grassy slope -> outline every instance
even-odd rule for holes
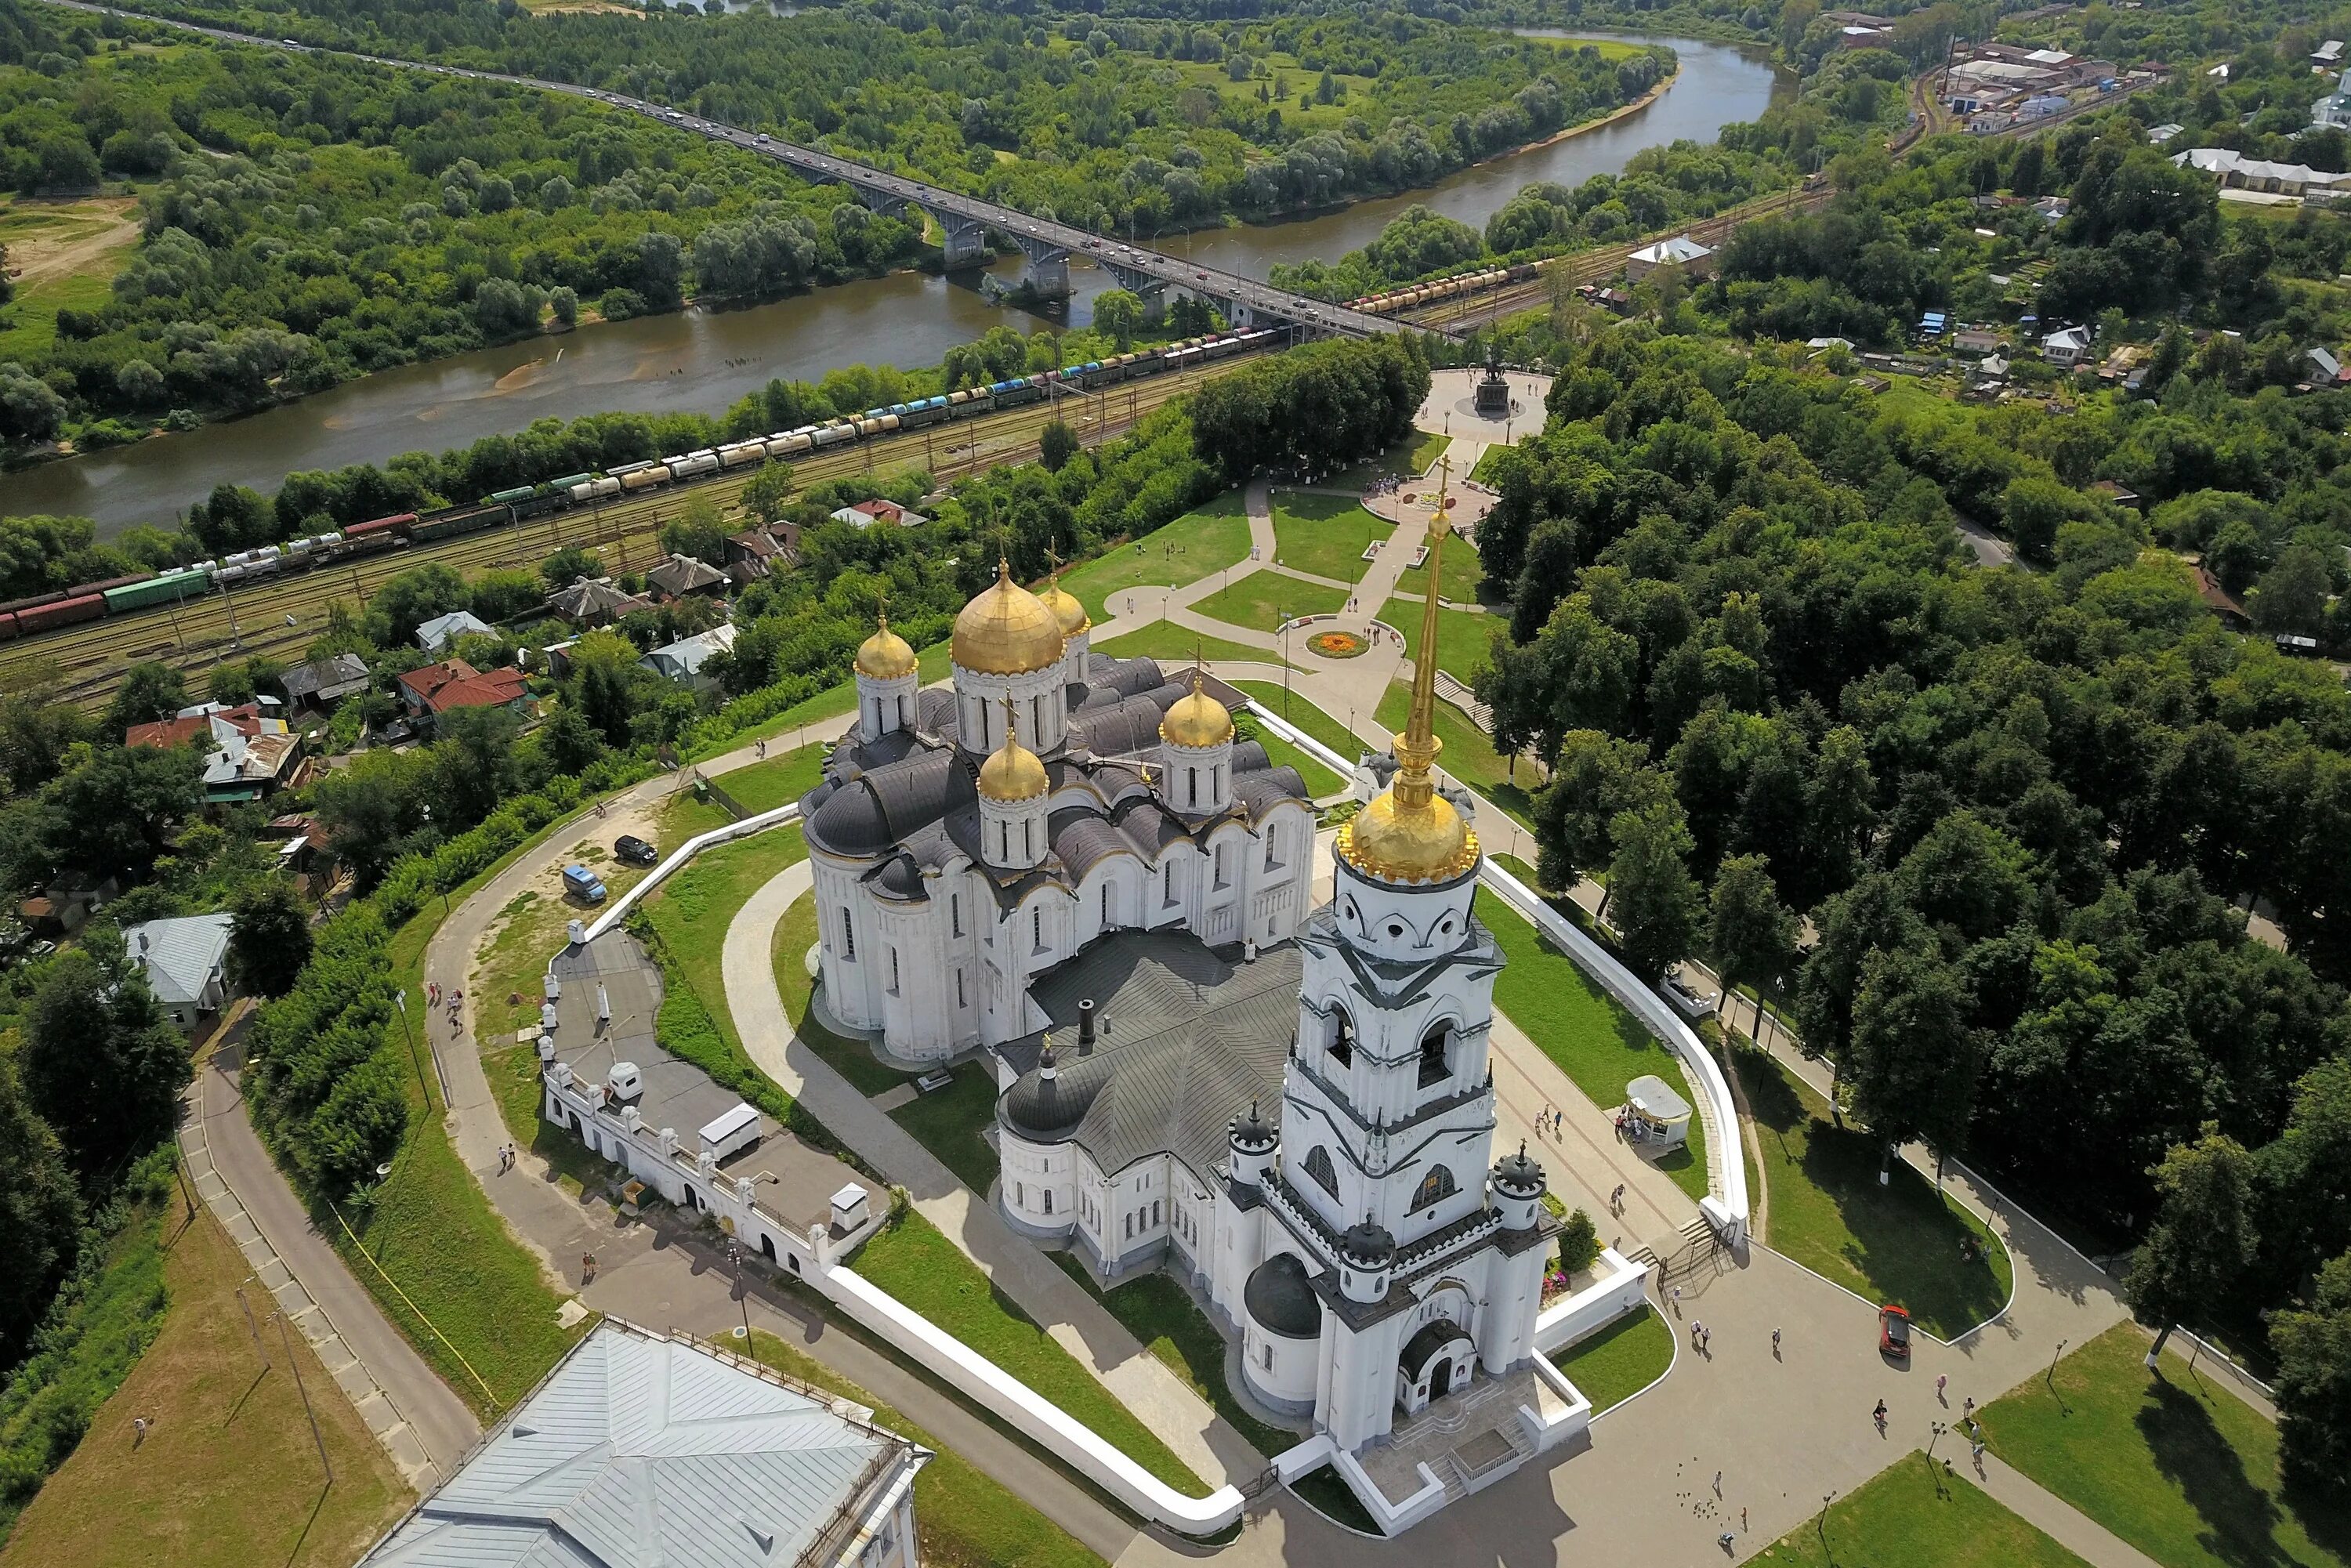
[[[812,744],[716,776],[716,782],[748,811],[756,814],[773,810],[799,800],[815,787],[821,778],[824,747]]]
[[[1511,782],[1509,764],[1497,753],[1489,737],[1453,706],[1440,701],[1434,710],[1434,732],[1444,747],[1438,764],[1441,769],[1486,797],[1531,831],[1531,796],[1518,784]],[[1402,729],[1409,714],[1410,692],[1406,685],[1392,684],[1379,706],[1375,721],[1392,732]]]
[[[1168,621],[1155,621],[1137,631],[1093,646],[1093,651],[1119,658],[1149,656],[1172,668],[1189,664],[1196,654],[1210,662],[1255,662],[1278,668],[1286,662],[1276,648],[1254,646],[1214,638],[1207,638]]]
[[[659,932],[681,974],[692,987],[734,1054],[742,1057],[741,1039],[726,1005],[723,969],[724,934],[737,911],[766,883],[806,857],[805,841],[797,827],[784,827],[707,850],[671,876],[639,905]]]
[[[870,1240],[851,1262],[858,1272],[1056,1404],[1169,1485],[1191,1496],[1205,1496],[1209,1489],[1067,1351],[998,1292],[975,1263],[918,1214],[909,1213]]]
[[[1116,618],[1111,597],[1139,586],[1184,586],[1209,573],[1248,559],[1249,531],[1243,495],[1236,491],[1222,495],[1134,542],[1112,548],[1098,559],[1062,574],[1061,587],[1081,601],[1097,623]]]
[[[991,1122],[998,1091],[985,1064],[972,1063],[953,1070],[954,1083],[948,1089],[919,1096],[888,1114],[977,1194],[986,1198],[997,1178],[999,1160],[984,1135]]]
[[[1595,1415],[1625,1400],[1664,1375],[1674,1361],[1675,1333],[1654,1311],[1645,1306],[1637,1314],[1629,1314],[1552,1356],[1552,1360],[1591,1401]]]
[[[917,1529],[924,1561],[939,1568],[993,1568],[999,1564],[1033,1564],[1040,1568],[1102,1568],[1102,1560],[1001,1485],[946,1448],[918,1424],[782,1340],[760,1332],[752,1340],[753,1354],[759,1360],[807,1384],[843,1396],[873,1409],[875,1424],[933,1449],[935,1456],[916,1477],[915,1487]]]
[[[12,1568],[141,1568],[162,1563],[186,1568],[343,1568],[412,1500],[406,1485],[298,1334],[285,1338],[265,1322],[269,1367],[264,1370],[235,1292],[249,1270],[240,1252],[207,1210],[183,1229],[183,1211],[174,1205],[162,1220],[169,1250],[162,1272],[172,1301],[160,1333],[116,1394],[98,1410],[88,1435],[20,1518],[5,1556]],[[291,1348],[336,1474],[329,1488],[287,1357]],[[265,1291],[246,1291],[257,1322],[271,1305]],[[137,1441],[131,1424],[140,1416],[154,1423],[144,1441]]]
[[[2329,1504],[2283,1497],[2277,1477],[2277,1428],[2238,1399],[2171,1359],[2151,1373],[2142,1364],[2149,1340],[2127,1322],[2110,1330],[2060,1361],[2051,1380],[2033,1379],[1981,1411],[1980,1422],[1995,1454],[2167,1568],[2339,1567],[2351,1561],[2351,1507],[2339,1497]]]
[[[1500,618],[1441,608],[1438,612],[1437,659],[1439,667],[1468,685],[1477,673],[1492,663],[1491,644],[1494,635],[1508,624]],[[1379,618],[1402,632],[1405,639],[1407,656],[1417,659],[1424,608],[1422,600],[1399,597],[1388,600]]]
[[[1230,1424],[1270,1458],[1304,1440],[1298,1434],[1258,1420],[1232,1394],[1226,1375],[1228,1342],[1177,1282],[1160,1271],[1147,1272],[1102,1291],[1083,1264],[1068,1252],[1049,1254],[1068,1275],[1097,1295],[1108,1311],[1158,1358],[1212,1406]]]
[[[777,925],[773,956],[776,976],[788,1017],[799,1039],[861,1092],[872,1097],[906,1082],[909,1076],[879,1062],[863,1041],[836,1034],[810,1014],[814,981],[805,968],[806,955],[818,939],[816,902],[811,895],[794,901]]]
[[[1196,601],[1191,607],[1198,614],[1229,624],[1266,632],[1275,632],[1286,620],[1311,614],[1332,614],[1343,609],[1349,599],[1345,591],[1261,570],[1235,580],[1222,591]]]
[[[1458,603],[1478,602],[1478,587],[1483,577],[1482,561],[1474,541],[1457,535],[1447,541],[1442,556],[1439,579],[1439,598]],[[1395,591],[1399,597],[1418,601],[1426,592],[1426,570],[1425,566],[1407,569],[1399,578]]]
[[[1912,1167],[1897,1162],[1890,1186],[1878,1185],[1880,1153],[1877,1142],[1862,1132],[1834,1126],[1827,1103],[1765,1053],[1742,1047],[1734,1059],[1755,1117],[1770,1197],[1769,1246],[1859,1295],[1907,1306],[1918,1326],[1947,1340],[1992,1316],[2007,1301],[2013,1270],[2005,1249],[1989,1231]],[[1961,1238],[1970,1238],[1979,1253],[1971,1263],[1960,1259]]]
[[[1254,738],[1267,752],[1269,759],[1276,766],[1289,766],[1297,769],[1311,795],[1318,797],[1331,794],[1346,787],[1346,780],[1300,748],[1269,733],[1261,732]]]
[[[1697,1103],[1677,1058],[1510,907],[1481,891],[1476,902],[1476,915],[1495,936],[1508,960],[1496,983],[1495,1005],[1531,1038],[1594,1103],[1605,1110],[1623,1103],[1627,1082],[1645,1073],[1656,1073]],[[1686,1148],[1654,1163],[1694,1199],[1708,1192],[1705,1126],[1693,1115]]]
[[[1328,716],[1303,697],[1293,693],[1285,704],[1282,687],[1273,683],[1245,681],[1234,685],[1267,711],[1317,739],[1344,758],[1357,758],[1364,743],[1348,734],[1343,724]]]
[[[1908,1454],[1859,1489],[1759,1554],[1755,1562],[1809,1568],[1866,1564],[1871,1568],[2089,1568],[2083,1560],[2013,1513],[1965,1479],[1947,1479],[1939,1484],[1924,1454]]]
[[[1367,546],[1384,541],[1393,534],[1395,526],[1367,513],[1352,497],[1291,492],[1276,495],[1272,506],[1278,562],[1296,570],[1347,582],[1358,581],[1368,566],[1362,554]]]

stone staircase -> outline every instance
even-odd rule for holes
[[[1478,700],[1470,688],[1441,667],[1435,674],[1436,695],[1459,709],[1484,733],[1490,736],[1493,730],[1493,720],[1490,706]]]
[[[1672,1239],[1660,1239],[1667,1249],[1661,1256],[1656,1242],[1646,1244],[1625,1254],[1628,1260],[1644,1269],[1662,1267],[1663,1277],[1667,1280],[1695,1271],[1710,1259],[1720,1243],[1711,1226],[1701,1214],[1686,1222]]]

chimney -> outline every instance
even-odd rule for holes
[[[1081,1000],[1079,1007],[1079,1026],[1078,1049],[1081,1057],[1092,1054],[1097,1040],[1096,1003],[1091,998]]]

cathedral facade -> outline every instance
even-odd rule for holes
[[[875,1032],[893,1058],[928,1062],[1037,1034],[1048,1019],[1030,994],[1035,981],[1115,932],[1183,932],[1212,946],[1285,943],[1308,914],[1315,812],[1296,770],[1271,765],[1262,746],[1238,738],[1230,715],[1197,672],[1173,681],[1149,658],[1121,661],[1092,653],[1087,612],[1056,584],[1041,596],[1017,585],[1000,564],[998,580],[960,612],[952,634],[952,689],[923,691],[914,650],[883,622],[857,653],[858,726],[829,756],[824,781],[801,802],[820,925],[819,963],[829,1005],[844,1024]]]

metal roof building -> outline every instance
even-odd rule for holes
[[[755,1568],[916,1567],[912,1481],[930,1453],[872,1423],[869,1410],[685,1337],[665,1337],[609,1317],[579,1343],[538,1388],[487,1433],[450,1480],[424,1499],[362,1559],[362,1568]]]
[[[179,1027],[191,1028],[201,1014],[215,1011],[225,998],[225,964],[235,920],[228,913],[160,918],[126,927],[121,933],[129,956],[141,966],[154,997]]]

